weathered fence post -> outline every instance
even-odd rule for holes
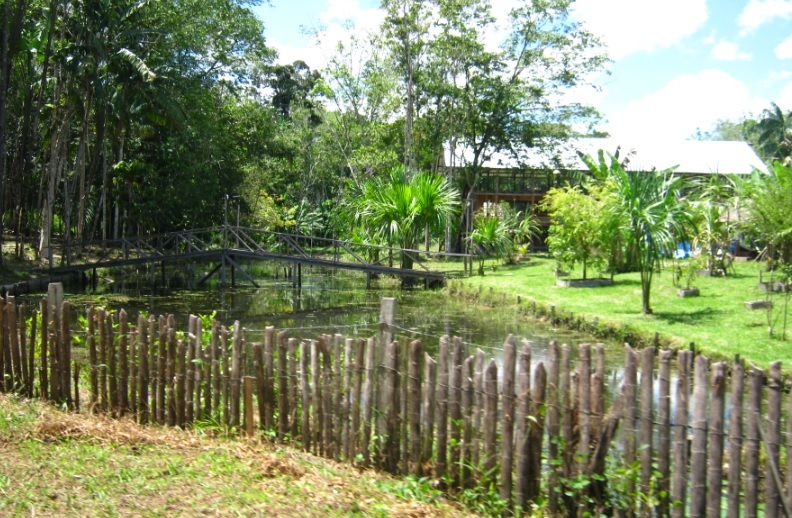
[[[669,496],[670,484],[670,454],[671,448],[670,415],[671,407],[670,403],[671,371],[671,358],[673,353],[667,349],[660,352],[659,383],[658,418],[657,462],[659,474],[657,485],[657,492],[659,496],[658,507],[658,515],[668,517],[670,500]]]
[[[416,475],[420,476],[422,471],[421,454],[421,382],[420,361],[423,354],[422,348],[422,344],[420,340],[415,340],[410,343],[409,377],[407,381],[408,387],[408,400],[407,404],[409,423],[409,454],[408,463],[412,461],[412,472]]]
[[[672,511],[672,517],[682,517],[686,516],[687,502],[688,445],[688,418],[690,365],[692,356],[692,351],[678,351],[678,373],[676,397],[676,410],[674,426],[675,430],[674,437],[674,461],[671,500],[674,504]]]
[[[139,398],[138,415],[139,422],[143,424],[147,424],[149,420],[149,367],[148,359],[149,351],[149,338],[147,332],[146,321],[141,312],[138,316],[138,352],[139,356],[138,375]]]
[[[636,417],[637,395],[637,376],[636,353],[629,344],[625,344],[624,398],[624,461],[626,465],[632,466],[636,459],[636,446],[637,440]],[[627,494],[635,494],[635,483],[632,479],[627,481]],[[628,516],[633,515],[630,512]]]
[[[364,401],[362,409],[363,429],[362,446],[365,465],[370,465],[370,445],[372,425],[371,421],[374,393],[376,369],[375,367],[376,351],[376,341],[373,336],[367,339],[365,358],[365,365],[366,377],[363,389],[363,397]]]
[[[351,411],[350,440],[351,444],[349,449],[348,458],[356,460],[360,453],[362,457],[361,447],[362,441],[361,416],[363,379],[365,372],[365,340],[361,338],[357,339],[355,360],[354,369],[355,367],[352,395],[350,402]]]
[[[232,347],[230,389],[231,394],[230,419],[230,426],[238,428],[240,425],[240,407],[241,377],[242,335],[240,321],[235,321],[233,327],[233,338]]]
[[[495,443],[497,428],[498,402],[498,392],[497,388],[498,370],[495,361],[491,360],[485,371],[484,386],[485,415],[484,420],[484,479],[494,485],[497,483],[497,451]]]
[[[310,377],[309,373],[311,362],[311,355],[313,352],[310,345],[304,341],[300,341],[300,362],[301,370],[300,374],[302,403],[302,410],[301,414],[302,424],[302,442],[304,451],[310,451],[312,443],[311,422],[311,400]]]
[[[765,493],[765,518],[776,518],[781,510],[781,493],[778,486],[774,482],[772,469],[779,466],[780,456],[781,390],[783,386],[781,379],[781,361],[774,361],[770,365],[767,388],[768,392],[767,399],[767,422],[765,442],[768,466],[765,470],[766,474],[764,487]]]
[[[691,469],[690,484],[690,515],[695,516],[704,516],[706,511],[706,492],[707,448],[708,425],[707,406],[709,379],[709,359],[702,355],[698,355],[695,360],[694,375],[693,404],[692,426],[693,434],[691,445],[691,452],[690,465]]]
[[[127,313],[122,308],[119,312],[119,361],[120,365],[119,374],[119,399],[118,403],[119,407],[119,414],[123,415],[128,411],[129,405],[129,357],[128,350],[129,346]]]
[[[453,339],[453,357],[450,372],[449,414],[450,418],[450,453],[449,457],[450,475],[453,485],[458,486],[460,482],[461,474],[461,436],[462,420],[461,403],[462,381],[462,371],[464,359],[464,347],[460,337],[455,336]]]
[[[640,427],[641,492],[645,495],[649,495],[651,491],[651,486],[653,450],[652,448],[653,442],[652,438],[654,415],[653,411],[654,395],[653,391],[654,359],[655,350],[649,347],[641,351],[641,404]],[[646,503],[640,511],[643,514],[651,513],[651,507]]]
[[[471,480],[472,470],[472,447],[473,429],[472,408],[474,397],[473,391],[474,383],[474,366],[475,356],[471,355],[463,362],[462,377],[462,383],[461,406],[463,426],[462,437],[462,445],[460,461],[461,465],[461,487],[471,487],[473,481]]]
[[[761,415],[762,396],[761,392],[764,379],[764,371],[755,367],[751,367],[749,375],[749,382],[747,402],[748,413],[747,418],[747,431],[745,443],[745,477],[744,514],[745,518],[756,518],[758,514],[759,488],[759,456],[760,434],[759,430]]]
[[[277,343],[278,347],[278,437],[283,440],[289,432],[288,381],[287,358],[287,341],[285,332],[281,331],[278,335]]]
[[[274,399],[274,388],[276,384],[274,377],[274,365],[273,361],[274,355],[274,341],[275,335],[273,326],[267,326],[265,329],[265,334],[263,350],[263,359],[264,363],[263,367],[264,391],[262,396],[263,400],[264,414],[263,428],[270,431],[273,427],[273,421],[275,404]]]
[[[504,345],[503,360],[503,384],[502,391],[503,409],[501,419],[501,463],[500,486],[500,496],[511,508],[512,500],[512,478],[514,434],[515,386],[516,347],[513,335],[509,335]]]
[[[556,340],[552,340],[549,345],[549,358],[550,364],[548,376],[547,414],[548,424],[548,462],[550,472],[548,478],[548,512],[552,515],[558,512],[558,500],[559,492],[558,483],[560,470],[558,442],[560,438],[560,423],[559,419],[560,413],[559,383],[561,358],[558,344]]]
[[[424,397],[423,401],[422,422],[423,445],[420,460],[422,466],[432,458],[434,437],[435,406],[436,384],[436,362],[427,354],[425,354],[424,365]]]
[[[579,402],[577,416],[579,435],[579,441],[577,451],[579,462],[578,472],[584,473],[588,462],[591,446],[590,424],[591,404],[591,347],[589,343],[580,344],[578,353],[579,361],[578,367],[579,377],[579,393],[575,395]]]
[[[517,453],[516,482],[516,505],[522,509],[527,509],[528,489],[529,484],[528,477],[530,467],[529,448],[529,424],[528,419],[531,403],[531,377],[530,373],[531,355],[531,343],[526,341],[518,358],[518,381],[516,413],[515,419],[516,423],[515,440]]]
[[[388,405],[382,409],[386,414],[386,436],[384,440],[384,460],[383,465],[386,471],[397,474],[400,460],[400,411],[401,407],[400,396],[399,354],[400,350],[398,342],[390,342],[387,350],[386,381],[384,385],[384,400]]]
[[[536,367],[534,377],[533,390],[530,413],[533,418],[529,425],[528,436],[529,449],[528,456],[529,469],[527,474],[526,497],[528,502],[532,502],[539,497],[541,489],[542,461],[542,444],[545,426],[547,382],[547,374],[544,364],[540,362]]]
[[[740,518],[741,498],[743,425],[744,369],[742,362],[737,359],[732,367],[731,378],[731,401],[729,431],[729,461],[727,518]],[[792,462],[788,462],[788,469],[792,469]],[[792,433],[787,436],[792,440]],[[788,422],[792,425],[792,419]],[[792,484],[790,484],[790,490],[792,490]]]
[[[440,480],[444,480],[448,473],[447,456],[448,406],[449,382],[449,338],[447,334],[440,338],[439,345],[439,370],[438,379],[437,402],[438,423],[437,428],[437,444],[436,477]]]
[[[720,362],[713,365],[711,381],[711,399],[709,425],[709,453],[707,489],[707,517],[712,518],[719,518],[721,514],[721,508],[723,477],[724,427],[725,403],[726,367],[725,363]]]

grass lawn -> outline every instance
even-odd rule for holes
[[[0,516],[195,516],[199,515],[312,517],[317,516],[379,516],[440,517],[471,516],[470,512],[446,501],[428,482],[411,478],[399,479],[320,458],[280,445],[234,439],[212,438],[205,433],[138,425],[128,420],[60,412],[48,404],[0,394],[0,457],[4,460],[0,472]]]
[[[758,285],[759,271],[765,269],[765,264],[752,261],[734,263],[734,270],[726,277],[697,276],[690,285],[700,289],[701,297],[678,298],[671,270],[665,270],[654,276],[651,295],[652,315],[641,314],[641,290],[639,273],[618,274],[612,286],[592,288],[563,288],[555,286],[555,262],[550,258],[534,255],[527,261],[514,266],[497,265],[493,270],[493,261],[488,261],[485,275],[451,281],[450,290],[480,291],[484,295],[506,293],[508,302],[515,303],[518,295],[543,305],[555,305],[558,311],[571,312],[590,321],[597,317],[601,328],[628,326],[649,341],[659,332],[663,344],[675,347],[686,347],[693,341],[697,349],[714,358],[731,359],[737,354],[763,368],[774,360],[792,360],[792,315],[790,315],[786,341],[781,339],[784,323],[784,295],[779,293],[772,296],[775,310],[746,310],[744,302],[766,299],[767,295]],[[769,336],[769,321],[773,322],[774,338]],[[583,271],[572,271],[570,278],[580,277]],[[764,272],[764,281],[770,276]]]

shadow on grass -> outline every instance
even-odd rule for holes
[[[712,308],[703,308],[697,310],[681,312],[676,312],[662,311],[653,313],[653,316],[670,324],[678,324],[691,325],[706,324],[714,322],[716,316],[724,313],[724,311]]]

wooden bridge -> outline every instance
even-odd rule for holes
[[[392,275],[405,279],[422,279],[428,282],[472,274],[474,256],[467,254],[437,253],[358,243],[349,241],[292,234],[228,225],[161,234],[81,243],[66,243],[62,245],[61,266],[49,268],[52,275],[91,271],[96,275],[96,269],[160,263],[164,274],[166,262],[179,261],[209,261],[218,263],[200,282],[202,283],[219,272],[221,285],[226,285],[226,270],[230,269],[232,286],[235,282],[235,271],[256,287],[257,283],[239,264],[240,259],[267,260],[283,262],[293,266],[292,278],[295,285],[301,284],[301,265],[308,265],[365,272],[370,283],[372,274]],[[398,267],[404,260],[413,265],[412,269]]]

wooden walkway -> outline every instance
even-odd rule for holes
[[[75,272],[82,272],[105,268],[161,263],[164,271],[165,263],[177,261],[213,261],[219,263],[201,282],[219,272],[221,284],[225,284],[226,270],[231,268],[231,273],[238,272],[249,282],[258,287],[257,283],[239,266],[240,259],[269,260],[287,263],[297,268],[293,277],[296,283],[300,282],[301,265],[308,265],[366,272],[370,278],[371,274],[393,275],[402,278],[438,280],[472,274],[473,256],[468,254],[432,253],[337,240],[227,225],[162,234],[62,245],[61,266],[49,269],[52,275]],[[398,267],[403,257],[412,259],[413,269],[405,269]],[[434,261],[425,260],[429,254]]]

